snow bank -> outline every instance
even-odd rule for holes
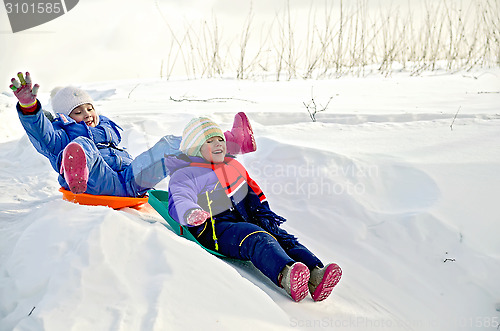
[[[193,244],[179,238],[159,223],[152,224],[123,212],[114,211],[104,207],[91,207],[79,206],[56,199],[18,217],[17,236],[11,239],[8,256],[2,266],[2,275],[8,276],[2,283],[2,312],[10,312],[2,320],[2,329],[16,328],[30,330],[86,330],[93,329],[162,330],[170,327],[195,329],[228,327],[235,322],[252,321],[263,327],[276,327],[277,322],[286,321],[286,315],[264,294],[237,274],[235,270],[215,257],[209,256]],[[20,320],[18,316],[27,316]]]

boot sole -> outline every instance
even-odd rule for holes
[[[63,155],[61,170],[68,185],[72,193],[77,194],[83,193],[87,190],[88,172],[85,154],[83,148],[79,144],[75,143],[69,143],[64,150]]]
[[[241,112],[236,115],[240,117],[240,118],[243,124],[243,127],[247,128],[247,132],[245,132],[245,138],[244,140],[245,142],[247,137],[250,137],[251,142],[247,144],[243,146],[242,147],[242,151],[243,153],[247,153],[256,151],[256,144],[255,139],[253,134],[253,130],[246,114],[242,112]]]
[[[321,281],[314,291],[315,292],[311,291],[311,294],[314,301],[321,301],[327,298],[331,293],[333,289],[338,283],[340,280],[342,275],[342,271],[340,267],[336,264],[332,264],[327,267],[325,272]],[[310,284],[308,285],[311,287],[314,285]]]
[[[291,296],[294,301],[298,302],[302,300],[307,296],[309,291],[308,288],[308,283],[310,275],[309,269],[304,264],[300,263],[295,263],[292,267],[290,278],[290,286]]]

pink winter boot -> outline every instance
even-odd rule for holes
[[[321,301],[327,298],[331,293],[333,289],[337,284],[340,280],[342,273],[341,269],[336,263],[332,263],[322,268],[317,267],[312,270],[311,273],[308,286],[309,286],[309,290],[314,301]]]
[[[240,112],[235,115],[233,126],[231,131],[226,131],[225,134],[227,149],[227,153],[235,155],[240,154],[244,154],[256,151],[257,148],[253,133],[253,131],[249,121],[245,113]]]
[[[87,189],[87,185],[89,173],[87,166],[85,153],[82,147],[78,144],[74,142],[70,142],[63,151],[63,154],[60,172],[64,177],[72,193],[77,194],[84,193]]]
[[[308,282],[310,275],[308,267],[304,264],[300,262],[297,262],[290,266],[286,265],[279,275],[278,282],[292,298],[294,301],[299,302],[307,296],[308,292]]]

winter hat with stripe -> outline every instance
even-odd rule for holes
[[[59,90],[51,99],[52,108],[55,113],[61,113],[67,115],[69,115],[73,109],[81,105],[89,103],[93,105],[93,101],[89,94],[85,91],[81,89],[74,87],[69,86]]]
[[[180,150],[185,154],[191,156],[202,156],[200,150],[205,141],[213,137],[218,136],[224,138],[224,135],[220,127],[214,122],[208,118],[204,117],[199,117],[191,120],[186,126],[183,132],[182,139],[180,146]]]

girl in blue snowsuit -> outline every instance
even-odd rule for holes
[[[48,158],[54,170],[59,173],[58,181],[63,188],[69,189],[74,193],[85,193],[99,195],[130,196],[135,197],[143,195],[156,184],[170,174],[165,165],[165,155],[178,154],[181,137],[166,135],[147,151],[134,158],[124,149],[119,147],[121,141],[120,128],[117,124],[108,118],[95,112],[92,98],[83,90],[71,86],[59,90],[52,99],[52,105],[57,117],[51,121],[46,117],[36,96],[39,85],[32,86],[29,73],[24,77],[22,73],[18,73],[19,81],[13,78],[11,88],[18,99],[17,109],[20,120],[31,142],[37,151]],[[235,117],[235,125],[231,132],[226,132],[227,137],[233,141],[232,147],[238,152],[243,153],[255,151],[255,142],[247,118],[242,112]]]
[[[256,182],[252,180],[242,165],[232,157],[226,156],[226,143],[220,128],[208,118],[195,118],[185,128],[181,145],[182,154],[167,157],[166,164],[172,171],[169,183],[169,213],[174,220],[187,227],[202,245],[231,258],[249,260],[265,275],[277,285],[284,288],[295,301],[300,301],[310,292],[315,301],[325,300],[341,277],[341,269],[334,263],[324,267],[321,261],[293,236],[278,226],[286,220],[271,210],[264,194]]]

